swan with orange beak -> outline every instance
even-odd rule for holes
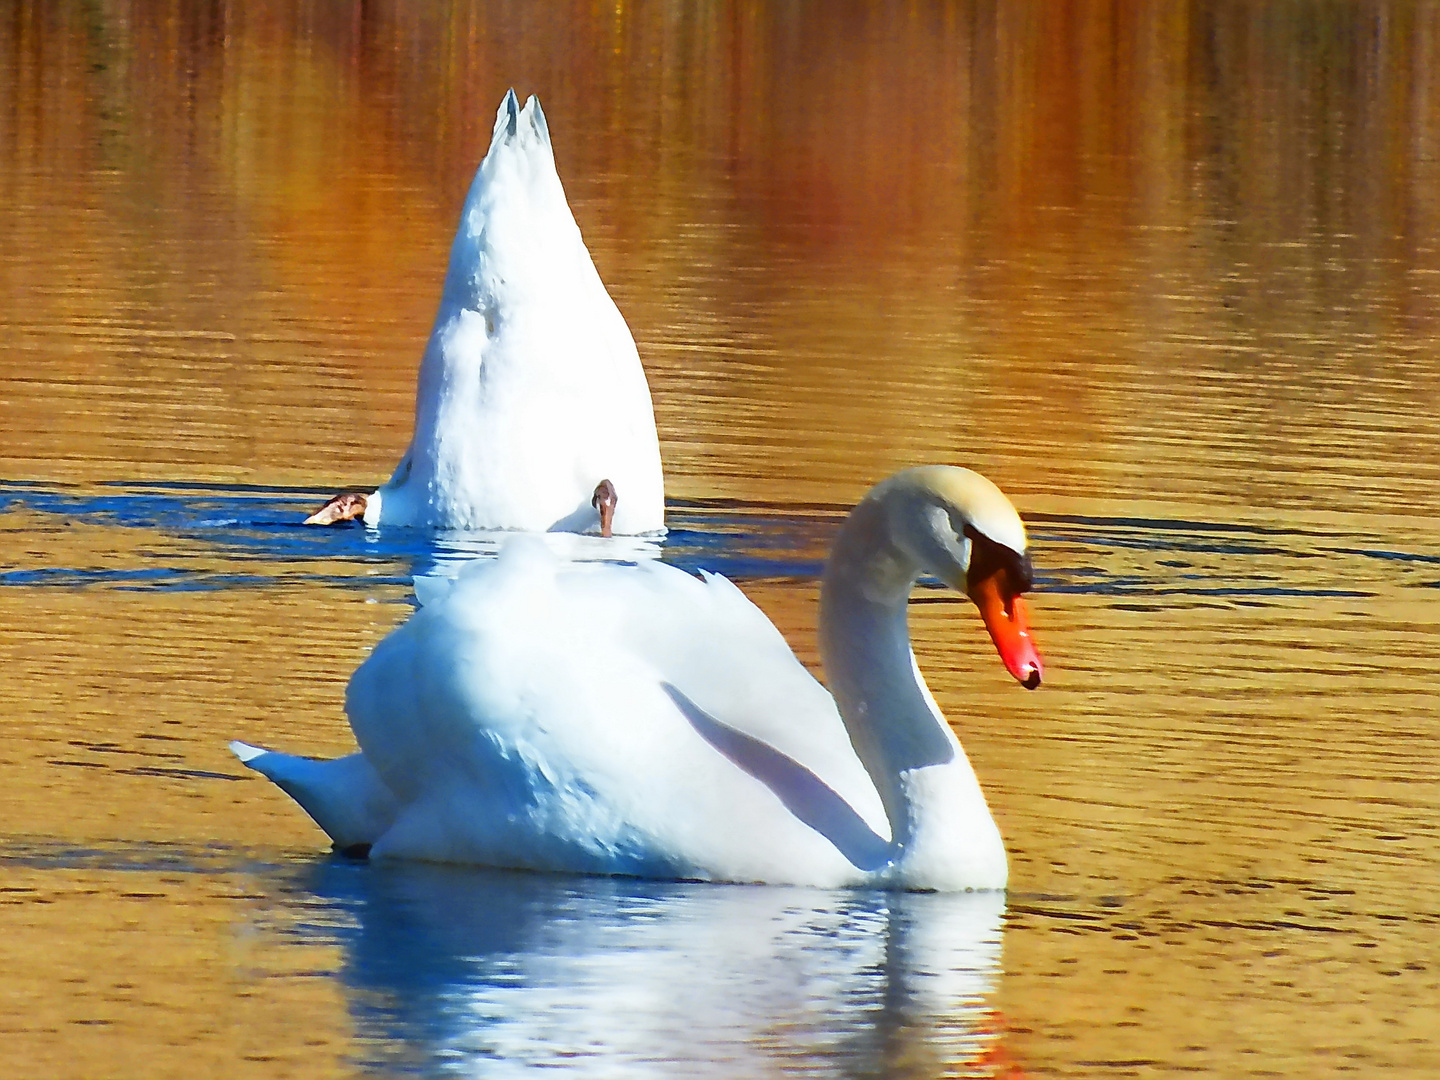
[[[1001,889],[1008,879],[1005,846],[963,748],[926,685],[912,651],[906,612],[916,579],[933,576],[973,598],[1008,671],[1026,688],[1038,687],[1043,673],[1021,599],[1031,580],[1024,525],[996,485],[968,469],[927,465],[898,473],[870,489],[840,528],[824,572],[817,629],[828,692],[803,665],[768,618],[726,578],[659,563],[580,563],[560,558],[536,537],[519,537],[420,598],[421,609],[377,646],[350,681],[345,703],[360,752],[320,763],[236,742],[236,756],[295,798],[343,852],[556,871],[744,882],[942,890]],[[605,515],[615,493],[601,491],[593,508]]]

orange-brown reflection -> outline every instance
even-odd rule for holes
[[[1429,553],[1440,456],[1440,377],[1433,362],[1440,213],[1440,22],[1435,5],[1037,3],[776,5],[192,4],[12,4],[0,24],[0,473],[32,480],[186,477],[346,488],[382,479],[408,439],[413,381],[459,204],[505,86],[543,96],[567,190],[602,273],[634,328],[652,380],[672,495],[845,504],[894,466],[938,458],[981,467],[1024,509],[1316,526],[1345,546]],[[1308,1076],[1321,1014],[1327,1057],[1422,1077],[1437,984],[1413,883],[1435,879],[1435,629],[1431,603],[1379,563],[1325,549],[1284,564],[1285,599],[1142,602],[1040,592],[1033,617],[1048,682],[1031,696],[1009,681],[964,603],[915,606],[920,665],[971,754],[1011,849],[1018,901],[1001,997],[1021,1062],[1147,1061],[1233,1073],[1239,1060]],[[312,586],[221,595],[0,589],[6,634],[0,692],[12,735],[0,800],[9,831],[78,839],[264,839],[308,852],[324,842],[269,786],[183,774],[236,771],[222,747],[234,735],[324,754],[350,745],[338,704],[344,676],[404,609],[351,603]],[[156,539],[80,530],[63,554],[6,543],[6,567],[144,562]],[[814,586],[765,582],[751,591],[813,666]],[[41,914],[20,947],[28,963],[59,929]],[[108,913],[75,917],[101,950]],[[1118,551],[1107,571],[1122,575],[1150,555]]]
[[[213,592],[129,592],[116,590],[0,589],[0,608],[9,627],[0,698],[14,741],[0,804],[7,834],[61,839],[243,843],[247,840],[318,852],[328,848],[323,836],[236,763],[225,748],[232,737],[274,745],[299,753],[330,757],[355,749],[343,710],[344,683],[370,647],[409,611],[405,605],[365,604],[318,586]]]
[[[1011,852],[1012,889],[1004,981],[996,1003],[1013,1027],[1012,1049],[1022,1061],[1124,1060],[1225,1074],[1247,1059],[1284,1074],[1305,1074],[1319,1055],[1351,1055],[1378,1073],[1420,1077],[1429,1042],[1418,1017],[1438,988],[1410,897],[1413,876],[1440,860],[1426,763],[1412,740],[1434,726],[1435,615],[1397,588],[1366,599],[1124,604],[1096,596],[1039,596],[1035,631],[1049,661],[1046,685],[1032,695],[1014,691],[976,636],[963,603],[912,606],[917,655],[940,704],[964,741]],[[1317,1030],[1316,1007],[1330,1019]]]
[[[1300,595],[1233,602],[1221,596],[1123,601],[1102,595],[1041,595],[1035,598],[1036,636],[1051,662],[1046,685],[1032,695],[1017,689],[995,659],[971,604],[947,592],[921,592],[909,610],[917,661],[974,763],[1011,855],[1012,890],[1003,984],[996,1003],[1010,1031],[1008,1050],[1021,1062],[1131,1061],[1224,1074],[1239,1060],[1260,1061],[1282,1074],[1303,1074],[1320,1055],[1341,1055],[1392,1075],[1421,1077],[1430,1048],[1426,1004],[1440,989],[1429,957],[1428,920],[1413,904],[1414,877],[1440,864],[1432,765],[1425,748],[1435,733],[1436,612],[1415,589],[1384,580],[1359,554],[1295,552],[1279,578]],[[814,584],[752,583],[746,589],[814,668]],[[1176,554],[1116,552],[1115,570]],[[1356,590],[1353,596],[1320,596],[1338,584]],[[1330,1018],[1322,1032],[1314,1023],[1317,1006]]]
[[[845,501],[886,470],[921,459],[966,460],[1015,489],[1053,498],[1163,494],[1201,501],[1402,508],[1434,480],[1436,375],[1416,356],[1433,330],[1434,135],[1440,90],[1424,73],[1438,37],[1432,9],[1407,7],[1384,21],[1336,8],[1314,33],[1306,17],[1266,19],[1247,9],[1075,3],[948,7],[717,5],[675,12],[659,6],[528,8],[499,17],[483,6],[252,6],[19,7],[0,34],[7,90],[4,326],[11,363],[6,460],[23,476],[172,475],[328,484],[383,475],[408,437],[411,387],[460,197],[485,146],[494,103],[508,83],[543,94],[575,210],[650,365],[674,494]]]
[[[126,869],[118,898],[114,873],[85,870],[29,870],[6,867],[3,903],[7,976],[0,993],[10,1049],[8,1068],[16,1074],[57,1078],[182,1076],[192,1074],[247,1078],[351,1076],[351,1022],[337,986],[315,975],[338,964],[335,947],[276,941],[261,932],[271,901],[241,872],[202,874]]]
[[[355,602],[324,588],[162,593],[0,588],[0,619],[8,629],[0,653],[0,709],[7,719],[0,810],[7,850],[2,871],[5,980],[0,1003],[10,1034],[8,1068],[20,1076],[177,1076],[188,1070],[228,1076],[349,1076],[350,1022],[340,989],[321,975],[339,963],[334,946],[300,943],[267,930],[272,903],[233,863],[207,873],[162,864],[174,852],[263,850],[300,860],[326,850],[325,838],[278,791],[252,777],[225,749],[234,736],[327,757],[354,749],[342,710],[344,682],[365,651],[407,608]],[[122,534],[72,527],[51,550],[69,565],[127,565],[137,554]],[[140,846],[138,866],[62,870],[45,853],[51,848],[103,851]],[[33,865],[22,854],[33,839],[43,846]]]

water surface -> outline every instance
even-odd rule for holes
[[[8,731],[0,759],[0,1030],[17,1076],[490,1076],[554,1067],[589,1075],[1430,1077],[1439,1069],[1440,561],[1432,511],[1439,475],[1440,10],[1434,5],[831,5],[353,5],[13,4],[0,13],[0,704]],[[665,559],[738,579],[813,665],[816,575],[846,506],[891,469],[927,460],[969,464],[1000,482],[1027,517],[1039,576],[1034,614],[1048,685],[1027,695],[1004,675],[967,604],[940,589],[918,589],[911,615],[919,663],[977,767],[1012,857],[1007,901],[557,878],[337,862],[301,814],[224,751],[234,737],[309,754],[347,752],[342,684],[371,646],[410,612],[412,576],[441,572],[494,539],[307,530],[296,521],[332,491],[378,484],[406,445],[415,377],[459,204],[505,87],[542,95],[575,215],[638,342],[655,398],[670,495]]]

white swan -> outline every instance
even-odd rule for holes
[[[733,584],[719,575],[692,576],[672,566],[562,563],[537,538],[512,541],[496,560],[477,562],[452,583],[431,582],[418,613],[379,644],[350,680],[346,708],[362,752],[322,763],[232,743],[236,756],[290,793],[340,847],[385,856],[551,870],[827,886],[860,885],[949,890],[1002,888],[1007,880],[1004,848],[970,764],[922,680],[909,645],[906,602],[918,575],[927,571],[974,599],[1006,666],[1028,688],[1039,684],[1042,664],[1028,632],[1021,594],[1031,585],[1025,530],[1012,505],[992,483],[970,470],[935,465],[903,471],[875,487],[847,517],[824,572],[819,641],[834,698],[801,665],[773,625]]]
[[[532,95],[522,109],[511,89],[499,107],[490,148],[478,170],[461,213],[436,320],[419,370],[413,440],[389,481],[373,494],[341,494],[306,520],[314,525],[361,517],[369,526],[404,525],[448,529],[601,530],[629,534],[656,532],[663,528],[663,478],[650,393],[631,333],[600,279],[564,197],[541,104]],[[611,483],[608,501],[600,484]]]

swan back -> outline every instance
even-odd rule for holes
[[[873,783],[852,750],[832,698],[801,665],[772,623],[731,582],[715,574],[697,578],[667,564],[620,565],[561,561],[537,538],[516,537],[493,559],[474,564],[377,646],[350,681],[346,708],[365,757],[405,808],[375,849],[376,854],[574,871],[842,885],[867,879],[852,856],[885,851],[889,832]],[[786,808],[804,802],[800,816]]]
[[[597,273],[568,205],[556,168],[546,119],[533,95],[521,109],[512,90],[499,107],[490,150],[477,171],[460,216],[438,312],[418,377],[415,433],[409,450],[379,495],[377,522],[468,529],[583,530],[599,519],[589,502],[599,481],[610,479],[620,495],[613,529],[632,534],[663,529],[663,481],[649,388],[630,332]]]

